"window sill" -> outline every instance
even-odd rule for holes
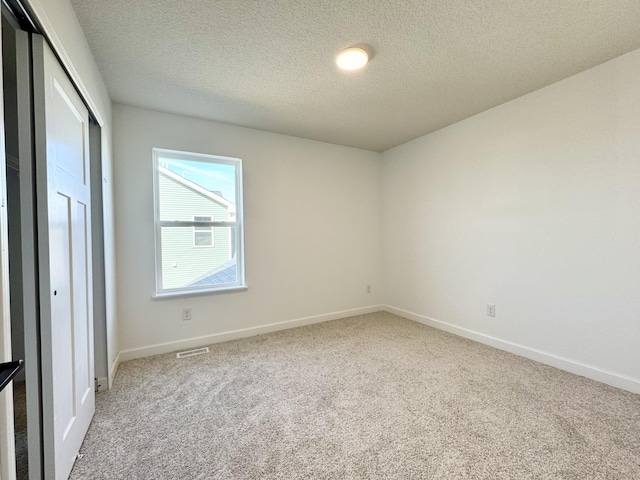
[[[168,292],[156,293],[152,295],[152,299],[158,300],[169,299],[177,297],[192,296],[200,295],[219,294],[239,292],[247,291],[249,287],[245,286],[234,286],[218,288],[207,289],[186,291],[172,292]]]

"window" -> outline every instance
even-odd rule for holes
[[[209,226],[193,226],[193,247],[213,247],[213,227]],[[213,220],[211,216],[194,216],[193,219],[194,222],[209,222],[209,224]]]
[[[154,169],[155,221],[156,249],[156,295],[162,296],[212,291],[220,291],[244,288],[242,190],[242,165],[240,159],[159,149],[153,149]]]

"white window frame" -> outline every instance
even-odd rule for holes
[[[242,160],[238,158],[171,150],[160,148],[153,148],[153,179],[154,201],[155,247],[156,289],[155,298],[206,293],[219,293],[246,290],[244,260],[244,228],[242,176]],[[236,211],[234,220],[205,222],[197,221],[166,221],[160,220],[159,201],[159,158],[178,160],[207,162],[233,166],[235,170]],[[205,226],[216,227],[235,227],[236,231],[235,240],[235,246],[237,270],[236,282],[217,286],[196,286],[166,289],[162,288],[162,227],[197,227]],[[195,216],[206,216],[204,215],[191,215]]]
[[[198,225],[193,227],[193,231],[192,244],[194,248],[210,248],[215,246],[214,230],[213,226],[202,225]],[[208,244],[197,244],[196,239],[196,233],[205,233],[205,232],[209,233],[212,241]],[[193,215],[193,221],[199,223],[211,222],[214,216],[210,215]],[[210,220],[206,221],[196,220],[196,218],[207,218]],[[205,227],[209,230],[204,230]]]

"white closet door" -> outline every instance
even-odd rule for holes
[[[46,189],[46,207],[39,205],[39,228],[47,230],[39,233],[41,277],[48,277],[41,281],[41,320],[44,462],[45,479],[67,480],[95,410],[92,293],[89,151],[89,116],[86,108],[64,71],[48,46],[42,42],[34,44],[34,49],[42,48],[42,56],[34,54],[34,75],[39,74],[38,61],[43,63],[45,130],[36,128],[36,143],[45,141],[46,167],[42,165],[42,154],[37,157],[39,191]]]

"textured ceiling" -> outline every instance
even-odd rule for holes
[[[219,121],[338,144],[382,151],[537,89],[640,47],[640,1],[636,0],[260,0],[71,0],[109,91],[114,102]],[[352,45],[363,45],[374,52],[370,64],[360,72],[342,73],[334,67],[334,57],[339,50]]]

